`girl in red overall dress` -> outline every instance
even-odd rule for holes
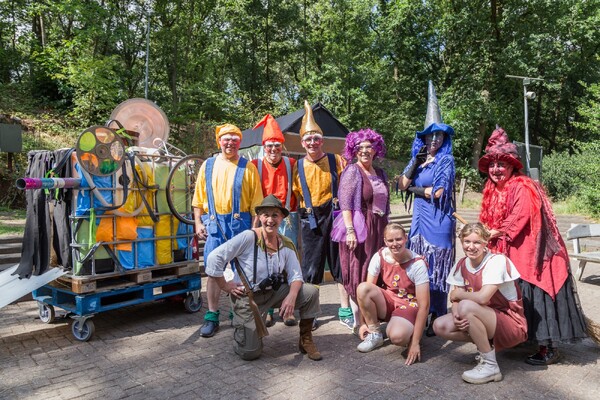
[[[502,380],[502,375],[496,360],[496,351],[514,346],[525,341],[527,337],[527,323],[524,315],[521,294],[517,281],[520,276],[513,263],[503,255],[488,253],[486,249],[490,234],[480,222],[465,225],[459,235],[466,256],[457,262],[447,279],[447,283],[453,286],[450,296],[452,304],[452,312],[436,320],[434,324],[435,333],[443,338],[455,341],[473,342],[479,351],[478,364],[474,369],[464,372],[462,377],[466,382],[478,384]]]
[[[357,351],[368,352],[383,345],[384,339],[380,321],[387,321],[386,335],[394,345],[407,346],[406,366],[420,359],[420,340],[423,333],[429,311],[429,280],[427,263],[422,257],[405,248],[407,237],[404,228],[399,223],[392,223],[387,225],[384,231],[384,241],[386,246],[379,250],[371,259],[368,270],[367,281],[360,284],[357,289],[357,296],[362,322],[359,333],[363,342],[358,345]],[[378,287],[378,281],[383,283]]]

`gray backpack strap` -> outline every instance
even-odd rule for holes
[[[283,160],[285,164],[287,174],[288,184],[288,188],[286,197],[285,208],[290,209],[292,186],[293,182],[292,181],[292,173],[291,164],[289,159],[287,156],[283,156]]]
[[[263,159],[259,158],[257,160],[257,167],[259,175],[259,178],[262,185],[262,160]]]

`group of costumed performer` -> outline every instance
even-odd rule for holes
[[[525,315],[527,319],[529,341],[539,344],[539,351],[526,359],[527,363],[534,365],[547,365],[556,362],[559,357],[557,347],[560,342],[574,342],[586,336],[586,324],[570,270],[569,258],[564,241],[560,235],[550,202],[541,185],[521,172],[523,167],[515,144],[510,142],[504,130],[498,127],[492,134],[485,149],[486,153],[479,161],[478,168],[489,176],[484,188],[480,219],[491,231],[491,238],[488,246],[492,252],[505,254],[515,265],[521,276],[519,281],[523,296]]]
[[[453,214],[455,209],[454,196],[455,167],[452,152],[452,139],[454,132],[452,127],[443,123],[441,114],[433,84],[429,80],[427,112],[423,131],[417,132],[412,146],[411,159],[398,182],[400,190],[408,190],[409,196],[414,198],[412,205],[413,215],[408,246],[414,252],[423,256],[428,263],[430,282],[430,321],[426,335],[433,336],[433,322],[436,317],[446,314],[448,290],[446,279],[454,260],[454,243],[455,221]]]
[[[279,233],[290,239],[298,249],[299,216],[297,212],[298,202],[293,190],[293,177],[296,173],[296,159],[282,155],[285,139],[278,122],[268,113],[253,129],[263,127],[262,141],[264,157],[255,159],[251,161],[257,168],[264,198],[271,194],[275,196],[289,212],[288,216],[283,220],[279,227]],[[269,327],[274,324],[274,309],[269,309],[265,324]],[[293,326],[297,323],[293,315],[292,315],[284,320],[285,325]]]

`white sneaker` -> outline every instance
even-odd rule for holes
[[[367,336],[357,347],[358,352],[369,352],[377,348],[382,346],[384,342],[383,336],[381,332],[370,332]]]
[[[465,371],[462,375],[462,379],[468,383],[477,384],[481,384],[491,382],[497,382],[502,380],[502,375],[495,358],[495,353],[492,352],[488,353],[479,353],[479,362],[477,366],[469,371]]]

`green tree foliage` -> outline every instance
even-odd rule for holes
[[[584,132],[586,132],[589,137],[597,138],[600,133],[600,83],[593,83],[595,84],[588,85],[582,84],[586,89],[587,93],[586,100],[579,105],[578,112],[582,119],[580,122],[576,122],[573,124]]]
[[[574,203],[578,205],[580,210],[600,218],[600,163],[598,163],[598,155],[600,151],[600,141],[596,140],[592,142],[576,143],[577,149],[572,155],[567,152],[556,153],[544,158],[543,173],[542,178],[549,195],[555,200],[573,199]]]
[[[116,105],[127,98],[144,96],[147,27],[150,26],[149,97],[164,109],[172,124],[172,141],[189,149],[214,148],[210,126],[227,121],[249,128],[267,112],[277,116],[299,109],[304,99],[321,102],[352,130],[370,126],[385,135],[389,156],[406,162],[415,132],[423,127],[427,80],[434,80],[445,121],[455,127],[454,151],[462,176],[471,176],[488,136],[497,122],[505,128],[513,140],[523,140],[523,100],[521,81],[506,78],[507,74],[545,78],[529,86],[538,96],[528,104],[531,143],[544,146],[545,154],[559,151],[576,152],[579,143],[599,139],[598,111],[600,72],[600,0],[492,0],[486,3],[469,0],[114,0],[7,0],[0,3],[0,89],[16,86],[33,94],[39,108],[55,108],[67,116],[70,126],[80,129],[105,122]],[[3,108],[3,112],[18,113],[18,108]]]

